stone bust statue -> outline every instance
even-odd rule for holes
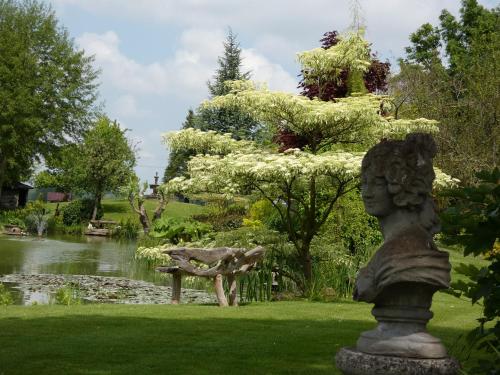
[[[404,141],[385,140],[368,151],[362,162],[362,196],[366,211],[378,219],[385,242],[376,252],[368,264],[359,271],[353,299],[376,304],[372,312],[379,323],[376,329],[363,333],[357,342],[357,349],[364,353],[420,358],[442,358],[446,356],[446,350],[439,340],[426,332],[425,327],[432,314],[429,309],[432,301],[432,295],[439,289],[448,288],[450,280],[450,265],[447,253],[439,250],[433,241],[433,235],[439,231],[439,224],[431,196],[432,184],[435,177],[432,164],[432,159],[436,152],[436,146],[431,136],[427,134],[409,134]]]

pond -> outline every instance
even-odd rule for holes
[[[59,236],[47,238],[4,236],[0,236],[0,274],[61,274],[115,276],[148,281],[159,281],[159,275],[154,272],[146,265],[135,261],[134,254],[136,246],[135,242],[119,242],[103,237],[77,236]]]
[[[0,235],[0,279],[13,293],[16,304],[49,303],[54,294],[55,289],[70,283],[76,282],[86,288],[85,293],[91,295],[89,300],[107,302],[130,303],[167,303],[170,288],[162,285],[170,284],[170,278],[155,272],[145,263],[136,261],[134,256],[137,243],[128,241],[120,242],[105,237],[75,236],[56,236],[48,238],[20,237]],[[110,301],[106,296],[106,290],[108,297],[117,299],[116,295],[123,295],[123,301]],[[206,294],[198,292],[193,294],[205,298]],[[87,275],[76,278],[69,275]],[[195,302],[189,296],[186,301]]]

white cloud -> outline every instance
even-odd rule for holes
[[[180,45],[173,57],[167,58],[161,62],[156,61],[149,64],[142,64],[127,56],[120,49],[120,40],[115,31],[108,31],[103,34],[86,33],[77,39],[78,44],[89,54],[94,55],[97,66],[101,68],[103,83],[125,92],[115,102],[112,107],[122,116],[134,116],[139,114],[134,96],[144,94],[174,94],[186,97],[193,97],[201,99],[206,96],[206,83],[214,74],[217,64],[217,57],[221,55],[223,51],[222,43],[225,38],[224,31],[218,30],[188,29],[181,34]],[[271,88],[289,91],[295,91],[296,81],[278,64],[270,62],[267,58],[253,49],[244,49],[242,53],[244,68],[252,71],[254,79],[268,82]]]
[[[122,54],[119,48],[119,36],[113,31],[108,31],[103,34],[89,33],[84,33],[81,37],[77,38],[77,43],[85,50],[87,54],[94,55],[96,64],[102,71],[102,77],[104,82],[127,92],[138,93],[164,93],[168,85],[168,78],[166,72],[158,62],[146,65],[142,65]]]
[[[127,94],[119,96],[116,100],[114,100],[109,109],[113,117],[124,118],[139,118],[146,115],[150,112],[139,107],[136,98],[132,95]]]
[[[252,80],[260,82],[266,82],[271,90],[291,92],[297,92],[297,81],[286,71],[278,64],[272,63],[264,56],[258,53],[253,49],[243,49],[241,54],[243,61],[242,67],[244,71],[250,71],[252,76]]]

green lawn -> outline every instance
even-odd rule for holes
[[[374,327],[374,320],[370,314],[371,305],[347,301],[336,303],[316,303],[296,301],[292,302],[257,303],[237,308],[219,308],[215,306],[184,305],[180,306],[136,305],[30,306],[9,306],[0,308],[0,374],[225,374],[339,374],[333,367],[333,356],[340,347],[354,345],[360,332]],[[454,356],[463,359],[466,355],[461,351],[462,337],[466,331],[472,328],[479,313],[478,308],[448,295],[437,293],[433,307],[435,317],[429,326],[430,332],[441,338]]]
[[[236,308],[219,308],[215,306],[185,305],[178,306],[162,305],[131,305],[33,306],[0,306],[0,375],[21,374],[196,374],[204,375],[221,374],[340,374],[333,366],[333,357],[340,347],[354,345],[360,333],[373,327],[376,323],[370,313],[371,305],[346,301],[331,303],[314,303],[303,301],[254,303]],[[432,309],[435,314],[429,325],[430,332],[442,339],[452,355],[464,362],[467,358],[463,336],[476,325],[476,320],[480,315],[480,307],[443,293],[436,293]],[[117,220],[131,214],[126,201],[104,200],[105,218]],[[203,207],[170,202],[166,214],[173,216],[188,216],[202,211]],[[482,265],[484,261],[469,257],[463,258],[458,251],[450,251],[452,265],[464,262]],[[154,200],[148,203],[148,209],[153,210]],[[453,279],[460,277],[453,272]]]
[[[109,199],[107,200],[103,200],[102,204],[104,212],[104,219],[119,221],[122,218],[130,217],[138,220],[138,215],[133,212],[128,201],[126,200],[113,200]],[[204,208],[203,206],[178,202],[172,200],[167,205],[164,214],[171,217],[180,217],[185,218],[203,212]],[[157,200],[145,200],[145,206],[150,218],[152,218],[154,210],[157,204]]]
[[[126,220],[130,218],[139,222],[137,214],[133,212],[128,201],[124,199],[104,199],[102,202],[104,213],[103,219],[108,220],[113,220],[118,222],[121,220]],[[172,200],[167,204],[164,214],[171,217],[179,217],[183,218],[204,212],[204,206],[183,203]],[[157,204],[157,200],[146,200],[145,203],[146,209],[150,218],[152,218],[154,210]],[[55,212],[56,203],[47,203],[48,207],[51,212]],[[62,203],[59,206],[61,210],[67,203]]]

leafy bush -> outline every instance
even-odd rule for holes
[[[333,211],[324,226],[321,234],[325,240],[332,241],[332,243],[340,243],[343,249],[353,256],[358,255],[363,259],[365,254],[381,243],[383,238],[376,218],[367,214],[364,207],[359,190],[355,190],[344,196],[339,200],[337,209]]]
[[[154,222],[150,236],[158,238],[166,239],[175,244],[182,242],[189,242],[198,240],[205,234],[211,231],[211,226],[192,219],[187,219],[167,217],[162,217]]]
[[[70,305],[78,305],[82,303],[82,300],[80,294],[80,289],[78,284],[73,283],[69,283],[60,288],[57,290],[55,296],[54,296],[56,304],[69,306]]]
[[[448,191],[446,195],[454,199],[454,204],[442,214],[443,230],[444,234],[443,239],[444,243],[459,244],[464,245],[464,255],[482,256],[491,263],[481,269],[473,265],[462,264],[454,269],[459,273],[467,277],[468,281],[462,280],[452,283],[452,293],[458,297],[463,296],[470,298],[473,304],[482,302],[483,310],[483,315],[479,320],[479,326],[468,335],[469,346],[487,352],[491,360],[480,361],[472,371],[476,374],[499,374],[498,364],[500,360],[500,226],[500,170],[497,168],[492,171],[484,171],[477,174],[480,183],[475,186],[465,187]]]
[[[90,199],[82,199],[80,200],[74,200],[64,207],[63,212],[63,224],[67,226],[71,226],[77,224],[90,220],[92,216],[94,205],[94,200]],[[102,207],[98,207],[96,219],[100,219],[103,215]]]
[[[129,239],[136,239],[141,228],[138,222],[131,218],[127,218],[126,220],[122,219],[120,220],[119,224],[115,229],[113,233],[114,238],[115,237]]]
[[[368,250],[353,255],[340,244],[332,243],[327,240],[328,237],[320,236],[314,240],[311,251],[313,259],[313,282],[310,288],[308,297],[312,300],[335,300],[341,298],[351,298],[354,289],[356,276],[361,266],[367,262],[376,248],[375,246]]]
[[[266,250],[263,260],[258,264],[254,270],[239,278],[239,283],[240,295],[242,300],[247,302],[269,300],[280,297],[278,296],[285,293],[294,294],[297,289],[297,283],[302,276],[302,272],[294,254],[295,249],[292,244],[288,242],[286,236],[276,231],[261,227],[259,228],[244,227],[231,231],[221,232],[217,232],[214,237],[212,244],[205,244],[205,246],[214,246],[239,247],[251,249],[257,246],[263,246]]]
[[[0,224],[7,225],[14,225],[19,227],[23,229],[26,229],[25,218],[25,214],[23,210],[21,209],[17,209],[19,210],[10,210],[0,211]]]
[[[197,220],[197,221],[210,224],[214,231],[225,231],[235,229],[241,227],[243,222],[243,218],[246,214],[246,210],[244,206],[237,204],[231,204],[227,205],[219,204],[212,204],[208,205],[205,213],[193,216],[193,219]]]
[[[283,230],[282,226],[281,219],[277,211],[268,200],[264,199],[260,199],[253,203],[250,207],[248,214],[248,218],[244,221],[244,225],[249,226],[256,226],[260,223],[268,228],[275,230]]]
[[[143,248],[148,248],[160,246],[165,244],[169,242],[167,239],[163,238],[153,237],[148,235],[146,236],[142,236],[138,238],[137,243],[138,248],[142,247]]]
[[[3,305],[9,305],[13,304],[13,300],[12,295],[7,289],[3,283],[0,283],[0,306]]]

